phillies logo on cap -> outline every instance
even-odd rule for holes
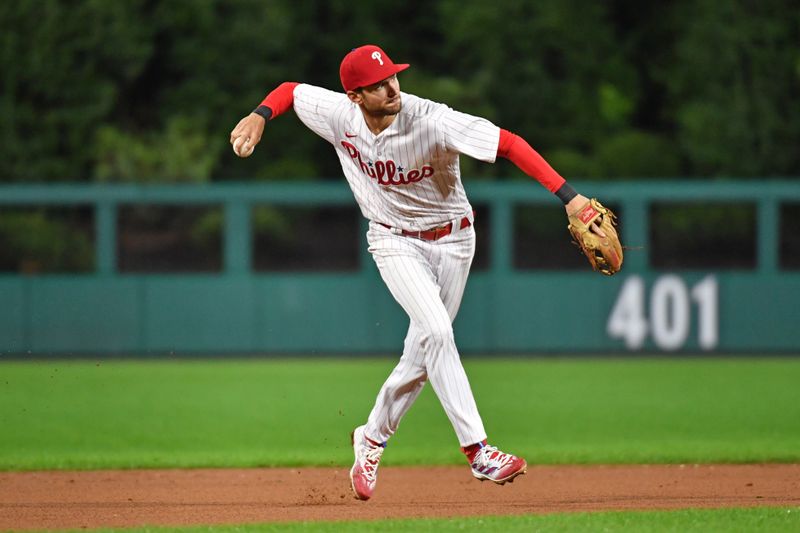
[[[375,84],[396,74],[408,68],[410,64],[395,64],[390,58],[380,47],[373,45],[365,45],[354,49],[343,58],[340,67],[340,77],[342,85],[345,91],[349,91]]]

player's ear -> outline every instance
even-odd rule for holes
[[[357,104],[358,105],[362,104],[363,99],[360,90],[351,90],[346,93],[348,97],[352,102]]]

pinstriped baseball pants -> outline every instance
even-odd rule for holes
[[[452,322],[458,312],[475,250],[475,233],[472,225],[433,242],[396,234],[379,224],[371,223],[367,234],[369,249],[384,281],[393,296],[409,316],[410,323],[400,360],[381,388],[366,425],[365,432],[369,438],[384,443],[395,433],[401,420],[418,396],[425,384],[429,380],[454,429],[461,446],[467,446],[483,440],[486,435],[467,376],[462,365],[453,334]]]

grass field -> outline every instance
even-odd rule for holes
[[[759,508],[755,509],[693,510],[653,512],[619,512],[573,513],[542,515],[425,520],[392,520],[368,522],[316,522],[230,526],[171,528],[135,528],[94,530],[98,533],[112,532],[131,533],[145,532],[152,533],[178,532],[183,533],[206,533],[210,531],[217,533],[331,533],[345,531],[349,533],[367,533],[377,531],[395,533],[401,532],[438,533],[473,531],[500,531],[504,533],[526,532],[550,533],[574,531],[593,531],[612,532],[635,531],[639,533],[691,533],[759,531],[767,531],[771,533],[796,532],[800,527],[800,509]]]
[[[367,416],[381,382],[394,365],[392,360],[312,360],[45,362],[2,363],[0,371],[0,470],[115,467],[348,465],[351,459],[349,431]],[[472,359],[465,362],[490,439],[538,463],[798,462],[800,458],[800,359],[618,359],[508,360]],[[385,464],[459,464],[463,461],[450,424],[428,386],[401,426],[385,456]]]
[[[389,359],[305,359],[299,360],[109,361],[63,361],[3,362],[0,366],[0,470],[125,468],[146,467],[350,465],[349,431],[366,418],[378,388],[395,363]],[[800,462],[800,358],[637,359],[467,359],[465,363],[491,440],[537,463]],[[215,531],[410,531],[475,529],[489,531],[703,531],[800,530],[800,509],[746,509],[639,513],[577,513],[557,515],[448,520],[394,521],[360,524],[302,524],[211,529]],[[383,464],[464,464],[452,431],[432,391],[428,386],[392,441]],[[196,528],[180,531],[210,531]]]

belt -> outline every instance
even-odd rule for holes
[[[400,230],[400,234],[429,241],[435,241],[446,236],[451,234],[453,229],[453,222],[445,225],[433,228],[427,230],[417,231]],[[471,223],[468,217],[464,217],[460,221],[459,229],[463,229],[469,227]],[[388,229],[395,229],[390,226],[382,223],[378,223]]]

